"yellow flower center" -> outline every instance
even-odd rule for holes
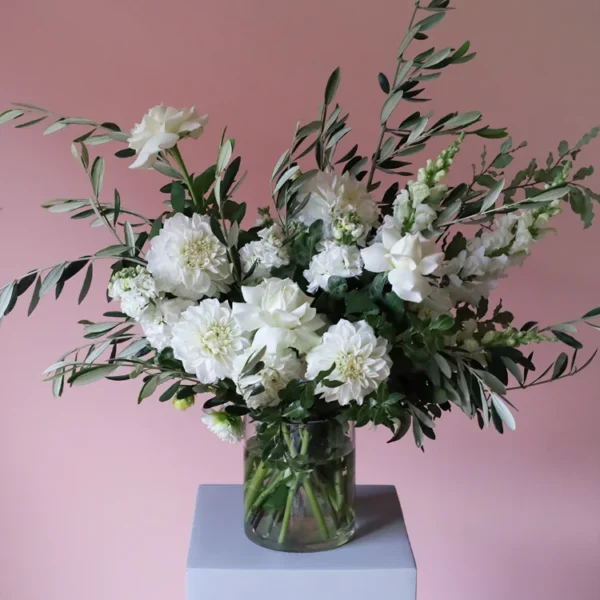
[[[200,342],[206,353],[212,356],[220,356],[229,352],[232,341],[232,333],[229,326],[219,323],[215,323],[208,328],[203,334]]]
[[[337,355],[335,363],[338,372],[348,380],[353,381],[361,377],[364,367],[364,358],[360,355],[353,354],[353,353],[342,352]]]
[[[214,240],[204,236],[202,237],[194,237],[186,242],[182,249],[182,254],[187,266],[191,268],[205,268],[213,255],[215,247]]]

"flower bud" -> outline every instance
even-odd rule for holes
[[[175,397],[173,400],[173,405],[177,410],[184,411],[191,407],[195,405],[195,397],[193,396],[183,398],[179,398]]]

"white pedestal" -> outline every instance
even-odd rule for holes
[[[357,486],[357,531],[354,539],[344,546],[331,551],[303,554],[282,553],[262,548],[249,541],[243,532],[243,493],[241,485],[200,485],[187,563],[186,580],[186,600],[375,600],[379,599],[416,600],[416,567],[396,491],[393,486]]]

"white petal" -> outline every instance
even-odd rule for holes
[[[386,257],[386,251],[384,245],[381,243],[376,243],[360,251],[366,270],[374,273],[387,272],[392,267]]]

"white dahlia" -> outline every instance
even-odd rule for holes
[[[290,259],[287,247],[284,244],[284,239],[282,229],[277,225],[271,225],[270,227],[262,229],[258,234],[261,239],[247,244],[242,247],[239,252],[243,273],[247,274],[254,268],[250,276],[244,281],[247,283],[259,283],[270,275],[271,269],[281,267],[289,264]]]
[[[366,396],[377,389],[379,385],[389,377],[391,361],[387,353],[388,342],[384,338],[376,336],[374,330],[364,321],[353,323],[342,319],[335,325],[331,326],[323,336],[321,343],[307,354],[307,378],[314,379],[321,372],[327,370],[335,364],[333,372],[328,376],[329,380],[341,382],[340,386],[331,388],[318,384],[316,391],[323,394],[324,399],[329,402],[337,402],[342,406],[347,405],[353,400],[361,404]]]
[[[344,215],[352,215],[353,224],[359,231],[361,227],[361,236],[365,236],[378,220],[378,215],[376,202],[367,190],[366,184],[360,182],[348,173],[339,176],[334,173],[320,172],[306,185],[304,191],[311,194],[306,205],[296,217],[307,226],[321,218],[325,226],[325,235],[330,238],[333,234],[333,223]]]
[[[308,289],[309,293],[314,293],[320,288],[324,290],[328,290],[328,281],[331,276],[337,276],[345,278],[350,278],[358,276],[362,273],[363,267],[363,263],[359,248],[356,246],[340,245],[331,241],[324,241],[319,244],[317,248],[320,251],[312,257],[308,270],[303,271],[303,275],[309,284]]]
[[[248,347],[248,339],[244,336],[238,321],[234,318],[227,302],[220,303],[215,299],[202,300],[199,305],[190,307],[182,314],[180,320],[172,327],[172,347],[176,358],[182,361],[186,371],[195,374],[199,381],[206,384],[212,384],[223,378],[231,377],[235,357]]]
[[[110,297],[121,302],[121,309],[123,313],[135,319],[139,319],[143,311],[148,307],[150,302],[158,296],[155,280],[145,268],[141,266],[124,268],[113,275],[108,286],[108,293]]]
[[[139,321],[145,336],[153,347],[160,351],[171,345],[172,335],[172,328],[179,320],[182,313],[195,302],[184,299],[176,298],[174,299],[161,299],[149,305],[140,316]]]
[[[128,140],[129,147],[137,151],[137,158],[130,166],[130,168],[147,168],[152,166],[161,150],[172,148],[184,137],[190,137],[197,139],[202,133],[208,121],[207,115],[198,116],[195,108],[185,109],[180,109],[159,105],[150,109],[143,118],[141,123],[135,125]]]
[[[257,286],[242,286],[242,293],[245,303],[233,303],[232,310],[234,316],[245,331],[251,332],[256,331],[254,345],[259,348],[265,346],[268,352],[275,352],[279,349],[289,347],[294,348],[301,352],[306,352],[320,341],[320,336],[315,332],[324,326],[324,322],[311,305],[313,299],[302,292],[298,285],[290,279],[269,278]]]
[[[153,275],[160,291],[168,292],[180,297],[198,300],[206,296],[212,297],[227,291],[232,280],[231,271],[226,248],[211,231],[208,217],[195,214],[190,218],[178,213],[166,221],[159,235],[153,238],[147,255],[148,269]]]
[[[214,411],[208,411],[203,415],[202,420],[207,426],[210,431],[223,441],[230,443],[237,443],[241,441],[243,437],[243,425],[240,417],[228,414],[224,411],[212,410]]]
[[[281,402],[278,393],[293,379],[301,377],[304,373],[304,365],[293,350],[289,349],[280,350],[275,353],[267,353],[260,359],[265,366],[255,374],[243,376],[242,370],[247,361],[259,348],[254,347],[247,350],[236,359],[232,378],[236,383],[239,393],[244,397],[249,408],[254,409],[277,405]],[[263,391],[253,394],[252,392],[257,389],[257,386],[262,386]]]
[[[443,261],[444,254],[436,252],[435,244],[419,235],[407,234],[403,236],[400,229],[393,225],[392,221],[388,221],[381,231],[381,242],[376,242],[361,251],[366,270],[376,273],[383,272],[388,273],[388,280],[392,286],[392,290],[401,298],[408,301],[420,303],[432,290],[426,276],[432,274]]]

